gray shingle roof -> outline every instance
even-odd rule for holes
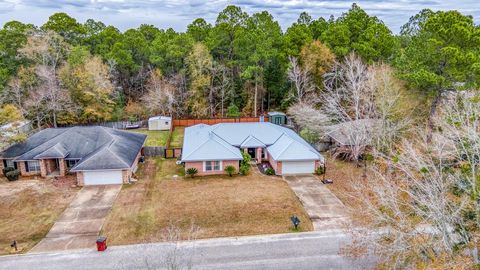
[[[23,143],[15,145],[0,153],[0,157],[5,158],[11,158],[18,161],[39,159],[46,158],[56,158],[79,159],[79,161],[71,171],[95,170],[110,169],[122,169],[130,168],[133,164],[146,139],[146,135],[117,130],[109,128],[96,126],[92,127],[51,128],[40,131],[29,138]]]
[[[258,122],[254,123],[223,123],[210,126],[203,124],[193,126],[185,129],[184,141],[182,155],[182,161],[223,160],[241,160],[240,148],[257,147],[268,147],[269,152],[275,153],[275,160],[324,160],[323,156],[297,134],[293,130],[267,122]],[[231,156],[234,151],[235,155]]]

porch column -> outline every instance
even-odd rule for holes
[[[262,161],[262,148],[260,147],[256,149],[256,155],[257,163],[261,163]]]
[[[40,173],[42,177],[46,177],[47,175],[47,171],[46,164],[45,160],[41,159],[43,160],[39,160],[40,166]]]
[[[59,167],[59,172],[60,176],[65,176],[66,172],[66,166],[65,161],[62,157],[61,159],[58,159]]]

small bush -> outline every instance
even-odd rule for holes
[[[251,156],[247,153],[242,151],[242,154],[243,160],[240,161],[240,166],[239,170],[240,174],[244,175],[248,174],[249,170],[250,170],[250,166],[249,162],[251,161]]]
[[[194,177],[198,172],[199,171],[195,168],[189,168],[186,170],[186,174],[193,178],[194,178]]]
[[[315,169],[315,174],[319,175],[323,175],[325,173],[324,171],[324,167],[322,166],[320,166]]]
[[[13,171],[16,169],[13,167],[6,167],[4,168],[3,168],[2,172],[5,177],[6,177],[6,173],[11,172],[9,171]]]
[[[9,171],[5,173],[5,175],[9,181],[14,181],[18,180],[20,173],[19,171],[14,169],[13,171]]]
[[[275,172],[272,168],[268,168],[265,170],[265,174],[268,175],[274,175],[275,173]]]
[[[226,166],[224,170],[231,178],[233,175],[234,173],[235,175],[236,169],[234,166],[230,165],[228,166]]]

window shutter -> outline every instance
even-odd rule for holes
[[[24,163],[25,164],[25,168],[26,172],[29,172],[29,168],[28,163],[26,160]]]

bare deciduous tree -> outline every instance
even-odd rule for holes
[[[161,75],[159,71],[155,70],[151,74],[146,87],[148,91],[146,95],[142,97],[142,100],[148,109],[153,113],[158,114],[176,116],[177,110],[180,104],[181,93],[179,93],[178,89]]]
[[[368,146],[388,148],[390,144],[410,122],[408,117],[400,116],[402,112],[400,108],[402,87],[398,80],[396,80],[390,67],[384,64],[370,66],[364,63],[355,54],[351,54],[341,63],[335,64],[333,71],[325,75],[324,88],[317,98],[311,98],[311,102],[303,102],[291,107],[288,111],[299,125],[303,127],[307,126],[314,131],[331,137],[337,140],[344,149],[340,152],[350,159],[357,160]]]
[[[301,66],[296,57],[289,56],[289,60],[290,64],[289,68],[287,72],[287,76],[289,80],[293,85],[293,97],[299,102],[303,102],[305,97],[315,91],[315,87],[310,73],[307,68]]]
[[[479,264],[478,242],[480,238],[480,187],[478,183],[479,176],[480,142],[480,109],[478,96],[473,92],[454,93],[452,98],[443,99],[444,103],[440,105],[440,111],[435,118],[435,129],[432,137],[424,130],[417,131],[413,139],[404,139],[395,153],[388,155],[377,153],[376,164],[371,167],[370,177],[353,185],[357,191],[352,195],[364,204],[365,214],[370,217],[366,229],[357,240],[357,244],[374,249],[387,267],[397,269],[414,268],[419,266],[466,269]]]
[[[161,239],[166,243],[161,247],[157,247],[154,249],[149,249],[148,244],[142,247],[142,252],[140,256],[132,256],[128,258],[128,261],[120,261],[117,268],[124,269],[148,269],[189,270],[194,268],[195,244],[199,231],[199,227],[193,224],[191,224],[187,231],[182,231],[178,226],[171,224],[161,230]]]

